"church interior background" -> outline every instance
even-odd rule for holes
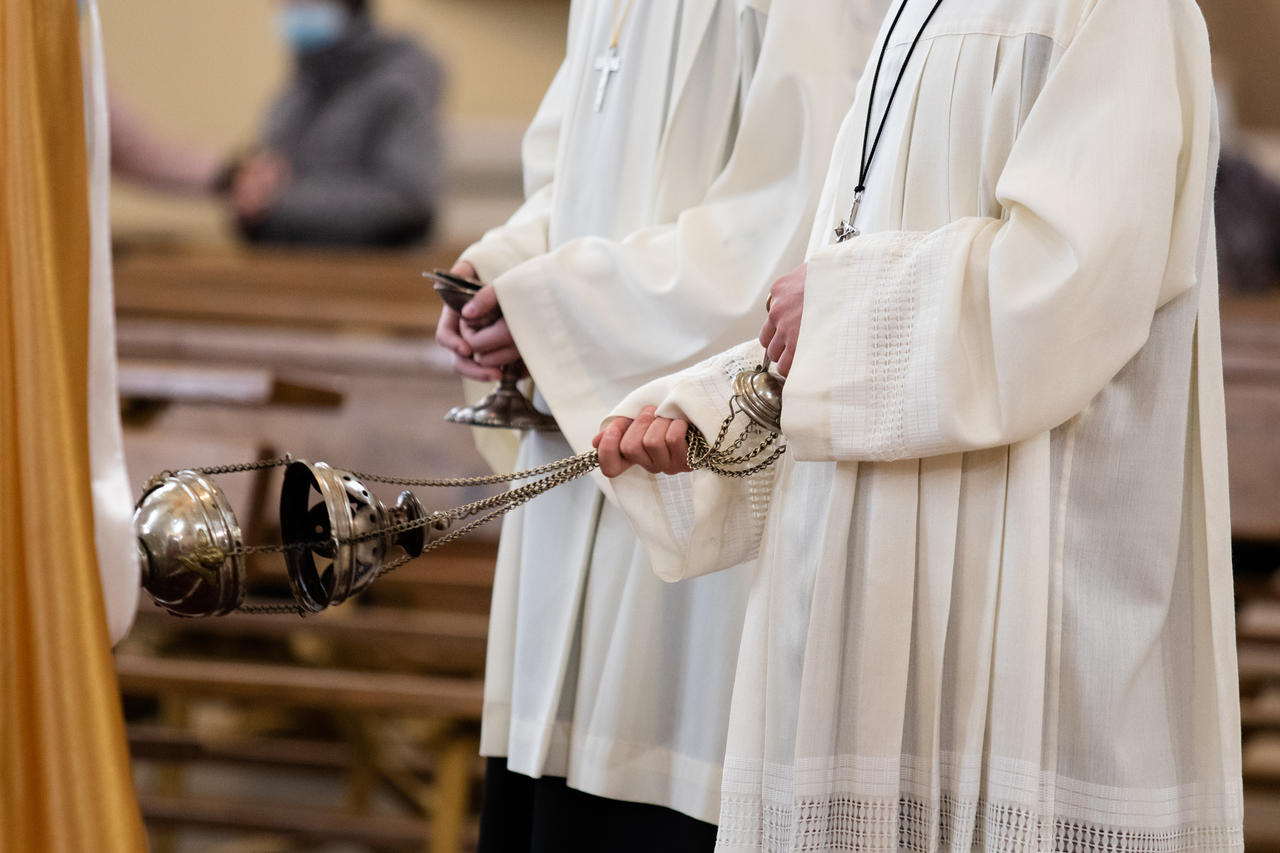
[[[443,109],[446,183],[431,242],[422,248],[382,250],[246,247],[218,198],[158,192],[122,178],[112,187],[119,354],[127,456],[137,489],[149,471],[267,457],[286,451],[360,470],[457,476],[487,472],[467,429],[441,422],[443,412],[460,401],[459,384],[431,340],[438,309],[420,271],[450,265],[458,252],[520,203],[520,137],[560,60],[569,4],[560,0],[378,0],[375,10],[384,25],[429,46],[448,72]],[[301,623],[292,616],[176,621],[144,601],[133,634],[115,652],[137,792],[156,853],[401,850],[461,851],[474,848],[480,765],[476,753],[495,528],[389,576],[358,602]],[[1231,447],[1249,850],[1280,850],[1280,408],[1280,277],[1273,266],[1263,285],[1247,283],[1222,297]],[[220,153],[242,149],[258,136],[265,111],[289,73],[289,57],[272,30],[273,4],[257,0],[175,3],[117,0],[101,5],[110,89],[150,130],[175,143]],[[1280,1],[1202,0],[1212,33],[1229,149],[1266,180],[1280,181]],[[271,477],[249,473],[225,480],[251,539],[275,535]],[[1270,219],[1237,226],[1262,231],[1272,257],[1280,244],[1280,203]],[[279,582],[283,571],[266,561],[250,567],[262,583]],[[1229,215],[1219,224],[1228,240],[1236,223]],[[1246,200],[1245,216],[1271,207]]]

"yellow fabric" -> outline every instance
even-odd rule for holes
[[[89,247],[88,190],[77,11],[75,2],[0,1],[0,310],[0,850],[43,853],[146,850],[146,843],[132,782],[95,555],[89,480],[87,408],[87,330],[89,295]]]

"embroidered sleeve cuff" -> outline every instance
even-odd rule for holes
[[[885,460],[925,456],[941,444],[937,414],[936,371],[937,281],[945,254],[928,245],[935,235],[886,231],[817,250],[808,261],[803,318],[796,356],[784,390],[783,428],[796,458],[812,460]]]

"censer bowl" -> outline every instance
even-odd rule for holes
[[[212,480],[195,471],[184,470],[166,476],[143,496],[136,507],[133,520],[142,567],[142,585],[158,605],[179,616],[217,616],[233,611],[243,602],[246,586],[245,558],[237,552],[243,544],[240,528],[225,494]]]
[[[395,506],[389,509],[352,473],[320,463],[298,461],[286,468],[280,502],[280,522],[290,583],[299,608],[315,613],[340,603],[368,586],[382,570],[389,550],[398,543],[411,557],[422,553],[428,535],[425,527],[380,535],[374,533],[400,523],[423,519],[428,514],[410,490],[402,492]]]

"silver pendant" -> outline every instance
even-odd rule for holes
[[[837,243],[842,243],[852,238],[860,236],[860,232],[855,228],[851,227],[849,222],[845,221],[840,224],[834,231]]]
[[[850,239],[860,236],[860,231],[854,227],[854,223],[862,202],[863,195],[863,191],[856,191],[850,213],[847,219],[834,229],[835,238],[837,243],[842,243]]]

